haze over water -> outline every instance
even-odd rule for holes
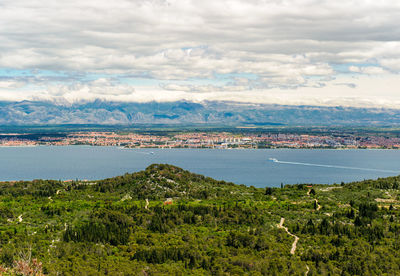
[[[112,147],[69,146],[59,147],[38,146],[40,147],[0,147],[0,180],[63,179],[101,179],[142,170],[153,163],[168,163],[181,167],[190,171],[222,180],[231,181],[238,184],[253,185],[257,187],[277,187],[281,184],[312,183],[327,184],[345,182],[396,175],[400,174],[400,151],[396,150],[314,150],[300,149],[230,150],[190,149],[124,149]],[[273,162],[268,158],[274,158],[280,162]]]

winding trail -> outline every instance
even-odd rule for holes
[[[148,209],[149,203],[148,199],[146,197],[145,202],[146,202],[145,205],[145,209]]]
[[[315,198],[316,205],[317,203],[317,207],[316,211],[319,211],[322,207],[319,203],[317,198],[316,200]]]
[[[283,229],[287,232],[287,234],[295,238],[295,239],[292,245],[290,252],[293,256],[295,253],[295,251],[297,247],[297,242],[299,241],[299,237],[289,232],[287,227],[283,226],[284,222],[285,222],[285,218],[282,217],[279,224],[277,226],[278,228]]]
[[[316,200],[315,198],[316,205],[317,203],[317,207],[316,211],[319,211],[322,207],[319,203],[317,198]],[[307,194],[307,196],[311,197],[310,196],[311,189],[308,189]]]
[[[306,265],[306,269],[307,269],[305,273],[305,276],[307,276],[310,270],[308,265]]]

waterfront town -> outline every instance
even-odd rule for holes
[[[400,148],[400,137],[372,136],[362,136],[348,135],[344,136],[297,134],[282,134],[270,133],[256,134],[252,133],[244,134],[237,134],[226,132],[197,132],[181,133],[169,135],[159,135],[132,133],[104,132],[75,132],[60,136],[41,136],[35,139],[31,139],[20,134],[0,134],[0,146],[31,146],[46,145],[56,146],[79,145],[102,146],[116,146],[128,148],[214,148],[218,149],[241,148],[320,148],[353,149],[358,148],[377,149],[381,148],[394,149]]]

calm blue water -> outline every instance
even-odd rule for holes
[[[114,147],[67,146],[63,147],[53,147],[42,146],[38,147],[0,147],[0,180],[29,180],[41,178],[46,179],[99,179],[142,170],[152,163],[169,163],[200,174],[240,184],[253,185],[257,187],[278,186],[282,183],[286,184],[307,183],[337,183],[396,175],[400,174],[400,151],[392,150],[312,150],[276,149],[254,150],[164,149],[122,149]],[[280,162],[273,162],[267,158],[275,158]]]

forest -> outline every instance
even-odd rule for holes
[[[0,183],[0,275],[242,275],[395,275],[400,273],[400,180],[400,176],[329,185],[302,184],[285,185],[280,188],[257,188],[216,180],[165,164],[154,164],[142,171],[97,181],[83,181],[37,180]]]

